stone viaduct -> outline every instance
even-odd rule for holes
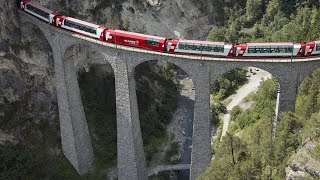
[[[60,123],[61,136],[63,153],[80,174],[84,174],[92,168],[92,164],[94,160],[93,150],[81,98],[77,77],[77,70],[82,67],[92,64],[111,64],[115,75],[116,101],[117,133],[118,179],[123,180],[131,179],[136,180],[143,180],[148,178],[147,173],[139,119],[134,76],[135,67],[144,62],[153,60],[166,61],[173,63],[182,69],[192,78],[195,89],[194,116],[193,125],[193,143],[190,175],[193,180],[205,170],[210,164],[211,159],[210,132],[210,85],[224,73],[238,67],[251,66],[263,69],[272,74],[277,80],[281,88],[280,107],[280,111],[285,111],[290,110],[294,112],[297,89],[302,80],[320,66],[320,61],[316,58],[298,60],[284,59],[279,60],[275,59],[261,60],[254,59],[248,60],[193,57],[178,55],[171,55],[119,46],[98,41],[70,33],[53,27],[25,13],[20,12],[21,28],[26,23],[31,23],[41,30],[51,47],[53,53]],[[80,45],[87,45],[94,51],[102,54],[103,59],[91,61],[78,62],[76,58],[71,54],[65,53],[71,48]]]

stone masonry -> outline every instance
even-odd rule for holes
[[[118,178],[121,180],[142,180],[147,179],[147,174],[138,111],[134,77],[135,67],[144,62],[153,60],[166,61],[170,62],[176,65],[186,72],[192,79],[195,86],[195,102],[193,128],[193,145],[191,165],[191,179],[193,180],[202,173],[203,173],[210,164],[211,159],[210,136],[210,118],[211,118],[209,101],[210,91],[210,85],[223,74],[235,68],[250,66],[260,68],[265,70],[272,74],[278,81],[281,88],[280,111],[285,111],[290,110],[294,112],[297,89],[302,80],[320,66],[320,61],[307,61],[291,62],[289,58],[287,62],[269,62],[237,60],[216,60],[212,61],[186,58],[179,56],[171,56],[161,55],[154,53],[148,53],[128,51],[122,49],[110,47],[100,42],[76,37],[70,33],[53,27],[20,11],[20,20],[22,24],[27,23],[31,23],[41,30],[51,47],[54,57],[56,84],[59,108],[59,112],[62,146],[64,154],[78,172],[83,174],[91,170],[94,157],[89,132],[81,100],[79,87],[76,74],[77,70],[83,66],[90,66],[90,64],[111,64],[114,71],[116,82],[117,139],[118,163]],[[72,53],[67,53],[69,49],[80,45],[88,46],[94,51],[101,54],[104,58],[91,61],[77,62]]]

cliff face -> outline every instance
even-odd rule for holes
[[[45,120],[53,122],[57,115],[57,105],[54,87],[53,70],[53,60],[49,45],[39,31],[30,24],[24,25],[24,28],[20,29],[20,24],[17,15],[16,5],[14,1],[5,0],[0,2],[0,33],[0,127],[1,131],[9,133],[14,133],[14,136],[18,141],[22,135],[20,127],[14,127],[12,121],[22,121],[21,127],[25,122],[22,120],[32,119],[38,123]]]
[[[0,1],[0,48],[0,159],[6,158],[12,163],[6,163],[6,167],[0,166],[0,172],[4,172],[4,168],[13,172],[19,172],[27,177],[42,174],[46,177],[54,174],[54,179],[70,179],[70,174],[76,173],[63,157],[60,146],[59,123],[54,74],[54,66],[52,52],[48,43],[40,31],[31,24],[20,24],[15,1],[11,0]],[[166,1],[112,0],[108,1],[82,0],[60,0],[56,1],[46,0],[34,0],[44,6],[64,14],[112,28],[123,29],[168,37],[175,37],[174,31],[179,31],[183,37],[204,37],[209,28],[203,30],[202,27],[209,27],[211,23],[208,13],[213,6],[196,5],[192,0],[184,1]],[[21,154],[25,160],[21,161],[22,165],[17,168],[16,154]],[[86,56],[79,52],[78,57],[95,58],[99,56],[93,52]],[[12,157],[6,157],[7,152],[14,152]],[[82,66],[88,70],[88,66]],[[81,50],[87,47],[80,47]],[[14,177],[10,175],[6,178]]]
[[[15,1],[6,0],[0,2],[0,24],[4,25],[0,27],[0,107],[0,117],[3,123],[14,116],[26,115],[38,120],[43,119],[47,119],[51,120],[57,117],[57,103],[55,91],[55,87],[52,52],[49,45],[39,30],[30,24],[24,24],[22,29],[19,20]],[[177,35],[187,38],[199,38],[204,39],[207,32],[214,22],[212,20],[214,5],[206,0],[201,0],[197,1],[189,0],[182,1],[178,0],[169,1],[151,0],[112,0],[108,1],[86,0],[62,0],[58,1],[42,0],[34,0],[37,2],[49,8],[65,14],[83,19],[92,22],[104,25],[111,28],[124,28],[133,31],[162,36],[176,38]],[[2,124],[1,129],[5,129]]]
[[[288,166],[286,169],[286,180],[305,179],[307,179],[320,178],[320,137],[310,139],[308,138],[299,148],[295,154],[291,156],[288,162]]]
[[[126,29],[131,31],[144,33],[172,38],[183,37],[187,39],[206,39],[208,32],[215,24],[216,14],[215,8],[220,8],[213,5],[215,1],[201,0],[196,1],[192,0],[112,0],[105,1],[95,0],[62,0],[58,1],[42,0],[34,0],[37,2],[61,13],[103,25],[109,28]]]

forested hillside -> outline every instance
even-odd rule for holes
[[[313,179],[320,178],[320,68],[311,75],[305,79],[299,87],[296,104],[296,112],[284,112],[279,118],[275,136],[272,135],[273,129],[274,112],[277,92],[277,82],[273,79],[265,81],[260,85],[258,92],[244,99],[255,103],[250,108],[244,111],[237,106],[231,111],[231,124],[229,128],[229,134],[220,142],[216,142],[213,147],[214,157],[211,166],[200,179],[287,179]],[[290,1],[280,0],[260,0],[224,1],[216,0],[217,4],[225,7],[221,12],[220,23],[218,27],[211,30],[208,36],[208,40],[215,41],[224,41],[234,43],[263,42],[293,42],[310,41],[319,39],[320,23],[320,0],[294,0]]]
[[[218,28],[214,28],[209,34],[208,39],[215,41],[225,41],[235,43],[258,42],[271,42],[290,41],[297,42],[313,40],[319,38],[320,24],[320,13],[319,9],[320,5],[320,0],[227,0],[229,1],[221,0],[215,0],[217,5],[221,7],[224,7],[219,14],[220,15],[219,20],[220,20]]]

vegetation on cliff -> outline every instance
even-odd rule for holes
[[[215,146],[214,153],[215,157],[210,168],[202,177],[202,179],[248,179],[252,178],[257,179],[284,179],[286,175],[286,167],[289,159],[298,149],[307,138],[314,139],[320,137],[320,120],[319,116],[320,108],[319,104],[320,90],[320,68],[304,80],[300,86],[296,103],[296,113],[288,112],[281,114],[277,127],[277,132],[273,141],[272,135],[277,84],[274,79],[265,81],[261,84],[257,93],[246,99],[254,102],[253,107],[243,112],[235,109],[231,114],[232,124],[226,137],[223,138],[222,142]],[[320,161],[319,156],[319,151],[316,147],[310,154],[315,160]]]
[[[284,179],[287,174],[286,169],[291,158],[290,162],[294,162],[295,152],[302,148],[306,143],[316,139],[320,136],[320,123],[319,86],[320,70],[317,70],[303,81],[299,88],[296,104],[296,113],[288,112],[282,113],[278,121],[277,130],[273,140],[272,136],[276,91],[277,84],[275,80],[269,80],[262,83],[257,93],[247,98],[250,101],[254,101],[254,105],[249,109],[242,111],[239,107],[235,107],[231,112],[231,126],[229,129],[229,134],[219,143],[214,143],[214,159],[211,166],[207,171],[200,179]],[[208,39],[214,41],[227,41],[232,43],[294,41],[304,41],[315,40],[319,38],[320,23],[319,20],[319,1],[301,1],[297,0],[293,1],[268,0],[264,1],[258,0],[236,1],[228,1],[228,2],[217,0],[217,3],[224,7],[225,18],[221,18],[221,26],[212,30],[209,34]],[[304,156],[319,162],[318,150],[319,142],[315,146],[314,150],[310,151],[311,156]],[[317,177],[312,174],[308,177]]]
[[[151,160],[154,155],[159,151],[161,146],[168,139],[166,129],[172,118],[172,115],[177,106],[177,88],[173,81],[175,77],[175,65],[168,63],[164,63],[159,66],[156,61],[152,61],[139,65],[136,69],[135,77],[137,84],[137,95],[139,111],[139,116],[140,118],[142,135],[147,163]]]
[[[220,0],[215,0],[217,5],[224,7],[222,12],[220,12],[220,27],[212,29],[207,38],[217,41],[225,41],[235,43],[260,42],[284,42],[288,41],[297,42],[315,40],[319,38],[320,24],[319,20],[320,16],[319,10],[320,4],[318,0],[311,0],[307,1],[303,0],[292,0],[288,1],[276,0],[243,0],[239,1],[235,0],[228,1]]]

